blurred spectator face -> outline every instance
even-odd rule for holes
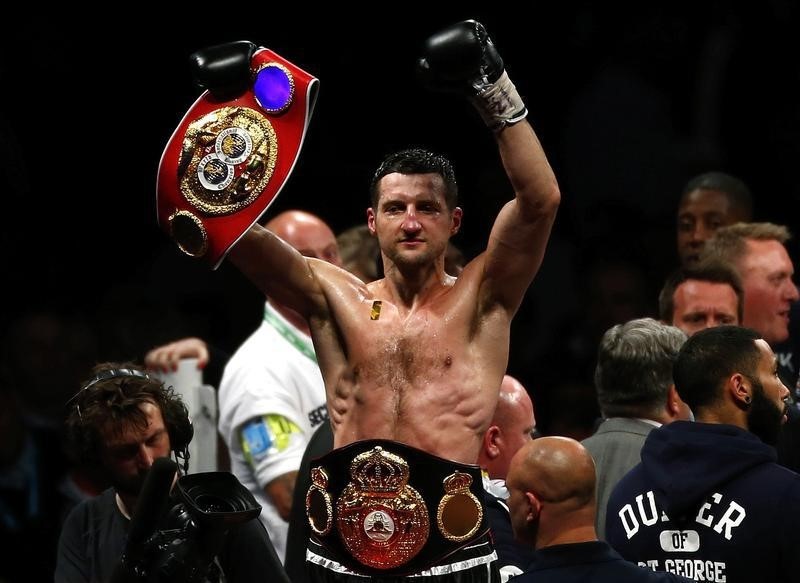
[[[729,284],[695,280],[687,280],[676,288],[673,297],[674,308],[670,324],[682,330],[689,336],[703,329],[723,325],[740,325],[737,313],[737,297],[733,288]]]
[[[589,310],[589,319],[594,328],[597,341],[606,330],[615,324],[624,322],[646,315],[648,308],[648,297],[644,273],[639,266],[623,261],[613,261],[608,262],[602,261],[592,267],[588,278]]]
[[[769,344],[779,343],[788,339],[789,312],[791,304],[800,298],[797,287],[792,280],[794,270],[792,262],[784,245],[777,240],[746,240],[747,252],[739,261],[739,270],[744,289],[744,312],[743,325],[758,331]]]
[[[341,232],[336,238],[338,244],[342,267],[366,283],[379,279],[379,265],[381,256],[377,238],[372,236],[367,225],[356,225]]]
[[[333,233],[329,228],[321,226],[311,226],[301,225],[294,230],[291,236],[287,237],[287,242],[298,250],[302,255],[319,259],[341,267],[341,259],[339,253],[337,242]]]
[[[686,194],[682,199],[678,208],[677,225],[677,247],[681,263],[688,266],[697,264],[701,252],[706,240],[710,238],[718,228],[746,220],[745,216],[734,206],[726,193],[717,190],[697,189]]]
[[[305,256],[319,259],[341,267],[342,263],[336,238],[329,226],[316,216],[302,211],[290,210],[280,214],[268,222],[265,227],[274,233]]]

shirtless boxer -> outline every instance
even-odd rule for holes
[[[531,126],[525,121],[523,104],[516,91],[507,98],[507,117],[517,113],[513,124],[504,118],[492,119],[503,165],[515,190],[515,198],[506,204],[494,223],[487,250],[468,263],[457,280],[444,272],[444,254],[449,238],[461,228],[462,210],[455,205],[456,187],[450,164],[444,158],[416,149],[390,155],[375,173],[372,183],[372,206],[367,209],[367,224],[380,243],[385,277],[367,285],[343,269],[302,255],[270,232],[255,224],[230,251],[229,259],[268,296],[294,308],[308,319],[327,390],[336,449],[361,439],[385,438],[400,441],[441,457],[474,465],[483,434],[491,419],[507,363],[511,320],[542,261],[560,199],[557,182]],[[473,59],[480,70],[500,75],[503,65],[479,23],[460,23],[429,39],[427,64],[434,76],[445,78],[452,73],[438,70],[440,61]],[[490,108],[479,94],[474,99],[479,107]],[[466,88],[474,80],[462,79]],[[444,79],[455,85],[460,79]]]
[[[430,87],[466,93],[496,137],[502,162],[515,193],[495,220],[486,251],[467,264],[458,278],[447,275],[443,266],[448,241],[460,228],[462,218],[452,166],[445,158],[423,150],[406,150],[387,157],[373,176],[366,224],[379,241],[385,278],[366,284],[342,268],[304,256],[269,231],[255,224],[230,251],[230,260],[268,296],[298,312],[308,320],[327,395],[335,450],[312,464],[312,484],[306,502],[313,533],[307,555],[315,580],[346,580],[355,573],[385,580],[411,573],[434,577],[447,573],[450,580],[486,580],[497,575],[481,502],[482,488],[477,460],[483,434],[491,421],[508,360],[511,321],[540,266],[561,198],[556,180],[526,116],[526,108],[482,24],[464,20],[429,37],[417,66]]]

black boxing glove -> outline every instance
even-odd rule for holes
[[[474,20],[466,20],[450,26],[429,37],[423,47],[423,55],[417,62],[417,71],[424,84],[433,90],[454,91],[467,94],[486,124],[494,131],[498,131],[525,118],[528,110],[505,70],[503,61],[482,24]]]
[[[190,67],[194,83],[201,89],[206,90],[216,99],[223,100],[234,98],[246,91],[251,81],[250,65],[252,57],[258,47],[250,41],[237,41],[213,46],[194,52],[190,57]]]

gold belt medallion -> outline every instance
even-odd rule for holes
[[[331,496],[326,489],[328,485],[328,476],[323,468],[317,467],[311,469],[311,478],[312,484],[309,489],[306,496],[306,512],[310,526],[313,532],[320,536],[324,536],[328,534],[332,528],[333,516],[333,509]]]
[[[341,538],[345,546],[355,559],[367,566],[379,569],[388,569],[402,565],[415,557],[428,540],[430,528],[427,508],[421,495],[408,484],[410,469],[405,459],[376,446],[371,450],[356,456],[350,464],[350,481],[343,491],[336,504],[336,523]]]
[[[209,215],[218,216],[229,214],[240,210],[252,203],[265,188],[274,171],[278,150],[277,135],[272,125],[264,115],[248,107],[222,107],[192,122],[186,131],[178,164],[181,193],[192,206]]]
[[[455,542],[461,542],[475,535],[481,525],[483,517],[483,509],[482,505],[475,495],[469,489],[473,481],[472,475],[457,471],[445,478],[443,485],[446,493],[438,504],[437,515],[437,524],[442,535],[448,540]]]

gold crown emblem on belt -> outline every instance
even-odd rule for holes
[[[360,491],[368,492],[374,495],[382,493],[395,494],[401,491],[406,485],[410,476],[410,472],[408,464],[404,459],[397,455],[386,451],[380,446],[376,447],[355,457],[350,466],[350,474],[352,481]]]

